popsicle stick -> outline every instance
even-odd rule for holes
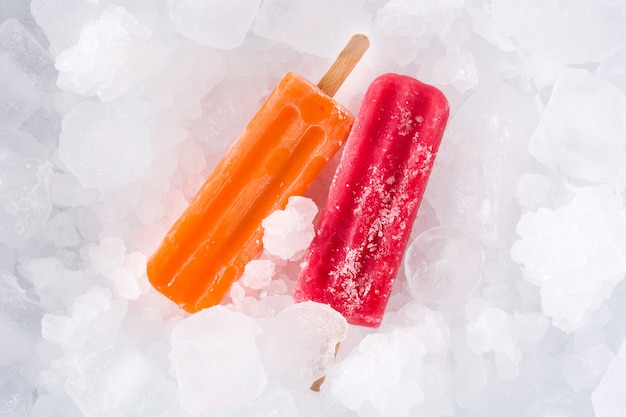
[[[338,56],[331,66],[318,83],[317,87],[332,98],[348,76],[369,47],[369,39],[364,34],[355,34],[350,40]]]
[[[310,389],[315,392],[319,392],[321,387],[321,386],[325,380],[326,376],[322,376],[322,377],[313,382],[312,387],[311,385]],[[334,355],[335,359],[336,359],[341,343],[337,343],[335,349],[335,353]]]

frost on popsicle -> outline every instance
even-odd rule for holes
[[[440,91],[410,77],[396,74],[385,74],[375,79],[368,89],[336,172],[316,231],[316,235],[307,254],[294,294],[295,301],[312,300],[327,303],[343,314],[350,323],[374,327],[380,324],[413,222],[428,180],[448,117],[449,107],[446,99]]]

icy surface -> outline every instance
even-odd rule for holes
[[[626,9],[624,1],[550,0],[262,0],[0,0],[0,416],[58,417],[143,416],[158,417],[323,417],[427,416],[432,417],[623,417],[625,407],[626,267]],[[285,72],[293,71],[316,83],[350,36],[365,32],[372,45],[334,97],[356,115],[369,82],[386,71],[410,75],[443,90],[451,105],[450,120],[383,321],[377,330],[347,325],[337,313],[322,305],[294,304],[292,294],[302,261],[340,156],[333,158],[308,191],[266,219],[263,253],[248,266],[220,305],[190,316],[150,287],[144,268],[157,245]],[[312,380],[327,375],[318,393],[310,390]]]

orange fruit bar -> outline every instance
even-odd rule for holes
[[[155,253],[148,261],[147,272],[149,280],[156,289],[189,312],[194,312],[220,303],[233,282],[243,273],[244,266],[262,250],[262,220],[275,210],[284,209],[290,196],[303,194],[347,138],[354,121],[351,114],[317,87],[296,74],[287,73],[206,181],[183,214],[172,227]]]

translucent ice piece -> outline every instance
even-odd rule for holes
[[[17,242],[29,238],[43,226],[48,218],[52,207],[49,186],[52,175],[52,164],[48,162],[47,152],[45,148],[31,136],[23,132],[0,130],[0,242]]]
[[[41,105],[41,100],[44,94],[49,91],[56,74],[52,60],[48,52],[42,47],[29,30],[17,20],[10,17],[0,24],[0,75],[0,124],[0,128],[9,126],[17,127],[38,109]]]

